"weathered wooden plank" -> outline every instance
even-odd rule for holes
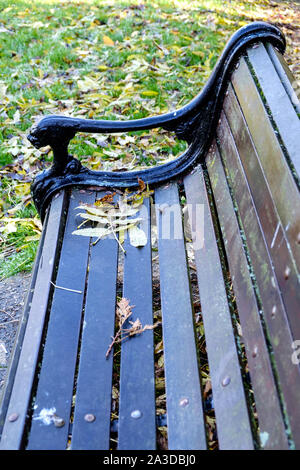
[[[297,186],[277,138],[251,74],[244,59],[242,59],[238,68],[233,75],[232,80],[233,85],[244,115],[256,149],[279,216],[284,229],[292,251],[298,265],[300,265],[300,250],[299,237],[300,207],[299,192]]]
[[[160,281],[163,326],[164,356],[167,402],[168,441],[169,449],[206,449],[206,440],[202,408],[201,389],[195,343],[195,338],[189,281],[187,269],[187,264],[182,225],[182,219],[177,186],[173,184],[155,190],[156,218],[157,216]]]
[[[259,85],[267,101],[268,106],[283,142],[296,171],[300,176],[300,121],[287,93],[263,44],[258,45],[260,46],[248,49],[248,56],[252,67],[259,82]]]
[[[220,259],[206,187],[202,170],[199,169],[185,178],[184,182],[194,245],[195,260],[197,272],[201,307],[205,333],[205,337],[210,371],[219,445],[219,449],[253,449],[253,440],[237,352]],[[199,205],[204,205],[204,247],[197,247],[195,243],[196,237],[203,228],[193,213]]]
[[[299,83],[298,86],[296,80],[284,59],[282,55],[270,44],[266,44],[266,47],[273,64],[287,93],[293,105],[298,113],[300,113],[299,90]]]
[[[139,335],[124,341],[121,346],[120,395],[118,437],[118,450],[138,449],[147,450],[156,448],[155,394],[153,338],[153,330],[148,330]],[[147,239],[147,245],[138,248],[131,245],[128,236],[125,240],[124,245],[126,252],[124,259],[123,297],[129,300],[133,313],[129,321],[140,320],[142,326],[153,324],[152,300],[152,266],[150,220],[150,199],[144,201],[142,208],[136,216],[144,218],[139,227],[145,232]],[[131,325],[127,323],[129,329]]]
[[[215,141],[206,161],[213,192],[225,248],[238,311],[239,319],[242,329],[242,335],[245,345],[249,370],[254,394],[259,426],[259,438],[262,438],[263,449],[288,449],[288,443],[280,404],[271,366],[271,359],[269,355],[255,294],[252,284],[249,268],[237,220],[219,153]]]
[[[272,259],[276,275],[290,323],[296,338],[300,335],[299,307],[300,303],[299,268],[297,269],[296,262],[290,249],[285,230],[282,225],[275,206],[274,201],[261,166],[247,126],[234,93],[231,87],[229,87],[229,92],[224,104],[224,108],[238,152],[241,157],[241,161],[252,195],[253,200],[265,238],[269,253]],[[289,270],[288,277],[286,273],[287,266]]]
[[[49,212],[48,221],[43,230],[44,236],[43,246],[38,265],[38,270],[34,287],[34,292],[31,301],[30,311],[20,353],[9,404],[1,438],[0,449],[19,449],[22,444],[25,423],[27,416],[30,399],[38,358],[48,304],[51,286],[50,281],[52,280],[56,266],[56,261],[60,246],[60,238],[62,230],[64,226],[64,213],[66,205],[66,194],[63,192],[53,198]]]
[[[50,205],[45,215],[44,227],[40,239],[30,281],[30,285],[27,294],[24,308],[21,320],[20,320],[12,353],[11,354],[11,360],[9,365],[4,387],[1,395],[0,410],[0,440],[3,427],[12,389],[20,355],[27,323],[35,285],[39,266],[43,248],[46,231],[45,229],[48,222]]]
[[[254,272],[262,308],[262,318],[267,328],[267,333],[274,355],[279,381],[289,418],[289,423],[296,445],[300,446],[300,409],[299,405],[300,395],[300,372],[299,365],[293,364],[291,358],[293,351],[293,339],[276,278],[256,212],[234,141],[224,114],[222,114],[221,123],[218,128],[217,137],[222,143],[219,149],[228,173],[228,177],[237,206],[242,228],[244,232]]]
[[[76,208],[81,201],[92,203],[95,198],[95,193],[89,193],[82,191],[74,190],[71,195],[61,255],[55,284],[60,287],[55,288],[43,354],[42,364],[40,372],[36,395],[34,399],[34,409],[27,449],[61,450],[66,448],[68,439],[68,430],[72,403],[74,376],[77,357],[78,342],[81,325],[82,314],[90,238],[71,235],[77,227],[76,219]],[[60,289],[62,287],[78,291],[74,292]]]
[[[106,353],[114,335],[118,252],[118,244],[114,237],[108,237],[91,246],[87,290],[84,314],[83,327],[76,392],[71,449],[76,450],[108,450],[110,445],[111,404],[113,351],[107,359]]]

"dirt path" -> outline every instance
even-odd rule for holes
[[[30,274],[27,273],[23,274],[22,273],[0,282],[0,392],[3,387],[11,353],[13,349],[15,338],[20,320],[23,312],[24,303],[26,299],[27,291],[29,287],[30,278]]]

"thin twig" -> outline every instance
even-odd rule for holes
[[[73,289],[66,288],[61,286],[59,286],[55,284],[51,281],[49,282],[56,288],[72,292],[82,294],[82,291],[77,290]]]
[[[119,240],[114,230],[113,225],[111,219],[110,215],[109,217],[108,215],[110,227],[114,236],[114,237],[118,243],[124,254],[126,254],[126,252]]]
[[[112,337],[113,340],[108,349],[106,353],[106,358],[108,358],[108,356],[109,356],[114,344],[116,343],[118,338],[122,332],[121,327],[113,339]]]
[[[2,323],[1,322],[0,327],[5,327],[7,324],[17,322],[20,320],[16,319],[15,320],[11,320],[4,323]]]
[[[13,315],[9,313],[2,309],[0,309],[1,313],[2,312],[11,318],[14,319]]]
[[[154,39],[153,42],[157,48],[161,50],[161,51],[165,53],[165,51]]]

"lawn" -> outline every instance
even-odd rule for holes
[[[26,134],[36,119],[47,114],[61,114],[79,117],[111,119],[134,119],[173,110],[185,104],[201,90],[226,42],[236,29],[255,20],[265,20],[280,26],[288,38],[287,59],[297,79],[300,79],[299,44],[300,7],[292,2],[258,1],[236,1],[226,2],[218,0],[193,1],[165,0],[141,1],[69,0],[19,1],[10,2],[0,0],[0,243],[0,279],[22,271],[31,270],[41,230],[41,224],[30,197],[30,183],[36,174],[51,164],[50,148],[34,149],[26,138]],[[175,139],[173,135],[161,130],[110,136],[79,135],[71,142],[70,151],[91,168],[102,170],[133,169],[161,164],[182,152],[186,144]]]

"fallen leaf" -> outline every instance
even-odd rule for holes
[[[158,92],[153,90],[145,90],[147,91],[143,91],[141,92],[142,96],[149,97],[153,97],[158,95]]]
[[[120,328],[121,327],[122,327],[127,319],[132,315],[132,308],[134,307],[129,305],[129,300],[125,298],[122,298],[117,304],[117,309],[116,313]]]
[[[108,358],[114,344],[119,343],[125,339],[129,338],[142,333],[147,330],[152,330],[157,326],[161,324],[161,322],[157,322],[152,325],[145,324],[144,328],[138,318],[134,321],[129,320],[133,312],[132,311],[133,306],[131,306],[129,300],[125,298],[123,298],[117,303],[116,316],[118,322],[119,328],[116,334],[112,339],[112,341],[108,348],[106,354],[106,358]],[[127,320],[131,326],[128,328],[123,328]]]
[[[103,43],[106,45],[110,46],[114,46],[114,41],[109,37],[105,35],[103,37]]]
[[[141,229],[135,226],[131,228],[130,227],[129,232],[130,244],[135,247],[141,247],[146,245],[147,243],[147,237],[144,231]]]

